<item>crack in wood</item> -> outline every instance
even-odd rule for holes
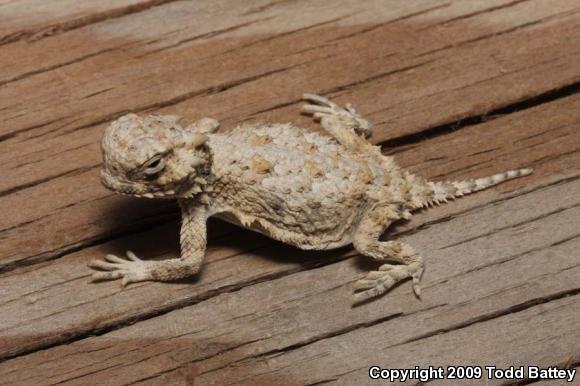
[[[367,27],[355,32],[344,35],[339,36],[328,41],[329,42],[334,42],[347,39],[353,37],[357,36],[380,29],[388,25],[398,22],[410,19],[415,17],[424,15],[440,9],[449,7],[452,3],[445,3],[440,5],[430,7],[395,18],[382,23]]]
[[[568,207],[560,208],[556,210],[543,214],[539,216],[528,219],[522,222],[503,227],[496,228],[492,231],[466,239],[460,241],[455,243],[444,246],[438,249],[442,250],[450,248],[467,243],[471,241],[486,237],[491,235],[499,231],[515,228],[519,226],[527,224],[541,220],[557,214],[580,206],[580,204],[578,204]]]
[[[523,252],[487,263],[459,273],[457,274],[440,279],[427,286],[423,287],[425,290],[447,282],[465,275],[480,271],[491,267],[495,267],[515,260],[530,254],[544,250],[548,250],[551,248],[577,239],[580,235],[576,235],[558,241],[545,246],[530,249]],[[574,269],[580,265],[576,265],[564,269],[558,272],[558,274],[567,270]],[[549,274],[544,274],[536,277],[546,276]]]
[[[310,62],[303,62],[291,66],[279,68],[243,78],[208,87],[203,89],[182,94],[167,100],[149,104],[132,110],[133,113],[145,112],[163,108],[174,105],[194,97],[203,96],[208,96],[220,93],[228,90],[275,74],[285,72]],[[122,110],[107,115],[98,119],[81,126],[72,129],[58,134],[58,136],[61,136],[109,122],[131,111],[126,110]]]
[[[487,268],[511,262],[519,258],[527,255],[531,253],[549,249],[576,239],[580,237],[580,234],[572,236],[557,241],[544,246],[533,248],[517,254],[504,257],[495,260],[488,263],[477,266],[455,275],[447,277],[438,282],[434,282],[430,287],[453,279],[461,276],[467,274],[475,272],[480,271]]]
[[[117,51],[123,48],[136,44],[131,42],[122,45],[105,49],[89,54],[62,63],[58,63],[51,66],[24,73],[12,78],[0,82],[0,87],[13,82],[28,78],[28,77],[44,73],[53,70],[61,68],[69,65],[78,63],[104,53]],[[171,45],[147,52],[141,55],[137,55],[134,57],[139,58],[180,46],[185,43],[199,40],[208,39],[241,29],[241,28],[252,25],[257,23],[275,18],[272,16],[243,23],[218,30],[215,30],[188,38]],[[344,19],[345,17],[340,17],[328,21],[280,34],[253,43],[257,43],[273,39],[296,32],[301,31],[328,24]],[[239,46],[234,49],[220,53],[220,55],[246,47],[247,46]],[[88,96],[98,95],[101,91]],[[0,142],[3,140],[0,136]]]
[[[570,135],[570,133],[564,132],[565,133],[551,135],[550,138],[538,143],[532,144],[523,148],[525,150],[531,149],[559,140],[564,137]],[[523,142],[524,140],[528,140],[533,138],[537,138],[539,136],[548,132],[555,131],[563,129],[572,127],[580,124],[580,120],[571,123],[542,132],[540,135],[534,135],[523,139],[519,141],[514,141],[513,143]]]
[[[62,384],[68,382],[73,381],[77,379],[83,378],[87,376],[96,374],[100,372],[112,369],[116,369],[125,367],[135,365],[170,352],[172,351],[171,347],[170,349],[161,352],[155,353],[155,354],[130,363],[119,363],[92,371],[85,373],[81,375],[65,379],[58,382],[54,383],[54,385]],[[141,348],[137,349],[141,351]],[[131,383],[126,385],[133,384]]]
[[[491,38],[504,35],[513,32],[517,31],[552,20],[572,15],[580,11],[580,9],[577,10],[560,12],[541,19],[525,23],[499,31],[487,34],[460,42],[443,46],[439,48],[427,51],[417,55],[416,57],[421,57],[443,51],[451,48],[460,47],[474,43]]]
[[[39,217],[10,226],[9,227],[0,229],[0,237],[2,237],[2,234],[24,226],[29,225],[52,216],[59,211],[65,209],[73,207],[85,203],[98,201],[114,195],[112,194],[108,194],[106,195],[89,199],[84,199],[61,206],[54,208],[53,211]],[[77,175],[76,173],[69,175]]]
[[[98,245],[124,237],[136,234],[148,230],[152,227],[165,224],[179,219],[179,213],[173,210],[170,212],[159,213],[151,218],[143,218],[137,225],[133,224],[119,231],[112,232],[95,236],[75,243],[70,244],[52,251],[48,251],[37,255],[33,255],[13,262],[5,263],[0,263],[0,273],[5,273],[16,269],[30,266],[56,259],[66,255],[71,254],[90,247]]]
[[[151,0],[145,2],[91,14],[74,19],[34,29],[19,31],[11,33],[0,38],[0,46],[27,39],[34,40],[40,40],[44,38],[61,34],[72,30],[81,28],[89,25],[123,17],[129,15],[141,12],[146,11],[152,8],[180,0]]]
[[[0,197],[19,192],[19,191],[30,188],[57,178],[68,176],[72,176],[83,173],[87,171],[92,170],[101,166],[100,162],[99,164],[91,165],[78,168],[74,169],[52,176],[33,181],[28,183],[16,186],[6,190],[0,191]],[[9,228],[0,230],[3,231],[9,229]]]
[[[37,75],[50,71],[58,69],[69,65],[78,63],[96,56],[109,52],[115,51],[131,45],[133,43],[127,43],[122,45],[101,50],[83,56],[64,62],[55,64],[51,66],[45,67],[32,71],[23,73],[17,76],[0,82],[0,87],[4,86],[10,83],[18,81]],[[99,91],[88,96],[97,95],[103,91]]]
[[[533,166],[544,163],[547,161],[551,161],[577,153],[580,151],[580,148],[578,148],[573,150],[566,152],[558,154],[559,155],[546,156],[536,160],[530,163],[530,166]]]
[[[275,7],[281,4],[287,4],[292,2],[296,2],[296,0],[276,0],[278,1],[273,1],[264,5],[253,8],[242,14],[244,16],[263,12],[264,11]]]
[[[225,353],[228,351],[233,350],[255,343],[269,339],[269,336],[264,338],[258,338],[254,339],[235,345],[229,347],[212,354],[204,356],[193,361],[181,363],[177,366],[173,367],[169,367],[168,369],[153,374],[144,378],[139,379],[125,385],[127,386],[132,385],[148,380],[157,378],[169,372],[175,371],[177,369],[184,366],[193,364]],[[154,345],[151,344],[147,346]]]
[[[442,21],[438,23],[427,26],[420,29],[417,31],[422,31],[434,28],[435,27],[445,26],[451,23],[458,21],[467,19],[484,14],[490,13],[499,10],[510,8],[522,3],[529,1],[530,0],[516,0],[509,3],[504,4],[480,10],[474,12],[468,13]]]
[[[179,41],[171,45],[167,46],[157,49],[149,51],[142,55],[138,56],[139,58],[147,56],[174,48],[190,42],[212,38],[218,36],[241,29],[248,26],[253,25],[260,22],[269,20],[274,17],[268,17],[266,18],[258,19],[243,23],[221,29],[217,30],[213,30],[209,32],[201,34],[185,39]]]
[[[431,176],[432,181],[433,180],[437,180],[443,178],[448,178],[448,176],[455,174],[455,173],[462,172],[474,169],[476,167],[480,167],[489,164],[490,162],[494,162],[496,160],[481,160],[483,161],[478,161],[471,163],[469,163],[461,167],[450,170],[448,172]]]
[[[530,308],[564,298],[576,296],[580,294],[580,287],[569,290],[563,291],[547,296],[535,298],[509,307],[473,318],[446,328],[437,329],[417,336],[387,347],[385,348],[391,348],[426,339],[434,336],[448,333],[466,328],[475,324],[482,323],[505,316],[524,311]]]
[[[580,80],[568,85],[554,89],[549,90],[537,95],[528,97],[499,107],[484,113],[470,116],[435,126],[426,128],[420,132],[402,136],[377,143],[384,148],[394,148],[417,144],[426,140],[449,134],[469,126],[473,126],[490,121],[489,116],[502,116],[526,110],[580,93]]]
[[[527,378],[523,380],[502,382],[500,385],[503,386],[521,386],[528,385],[540,382],[545,381],[544,379],[533,379]],[[571,369],[576,369],[580,368],[580,361],[578,360],[573,360],[568,367],[564,367],[566,368]],[[547,367],[557,367],[562,368],[558,362],[557,364],[553,364]]]
[[[334,18],[321,22],[302,27],[289,31],[283,32],[254,41],[246,44],[238,45],[231,49],[224,51],[220,52],[217,56],[222,56],[226,54],[246,49],[252,46],[284,37],[297,33],[332,24],[339,21],[346,19],[358,13],[354,13]]]
[[[479,151],[469,154],[469,156],[474,156],[484,154],[495,151],[500,149],[500,147],[494,147],[492,148]]]
[[[327,384],[334,383],[340,378],[337,377],[335,378],[330,378],[320,381],[314,383],[310,383],[304,385],[306,386],[318,386]]]
[[[399,73],[409,71],[430,63],[434,61],[427,61],[416,64],[388,71],[350,83],[329,89],[320,91],[320,94],[329,96],[335,93],[347,90],[353,87],[364,84]],[[303,99],[294,99],[254,112],[250,115],[248,119],[251,119],[260,114],[273,111],[285,107],[300,103]]]
[[[389,315],[369,321],[353,324],[334,331],[330,331],[325,333],[313,336],[303,341],[299,342],[280,348],[270,350],[257,354],[253,356],[247,357],[228,363],[223,366],[217,367],[200,373],[200,375],[218,371],[222,369],[248,360],[274,356],[295,350],[322,340],[346,334],[359,328],[368,328],[403,316],[407,316],[445,306],[447,304],[440,304],[426,309],[407,314],[401,312]],[[209,358],[193,361],[192,364]],[[213,354],[210,358],[214,356]]]
[[[33,130],[44,127],[63,120],[67,118],[68,117],[62,117],[42,123],[27,127],[9,132],[0,136],[0,143],[7,140],[17,136],[18,134]]]
[[[381,73],[346,84],[325,90],[323,94],[328,96],[339,92],[346,91],[358,86],[372,82],[376,80],[384,78],[401,73],[407,72],[437,61],[433,59],[415,64],[399,68],[385,72]]]

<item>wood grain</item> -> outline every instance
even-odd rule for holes
[[[578,220],[580,160],[580,53],[574,44],[580,37],[580,8],[574,0],[413,1],[401,2],[367,1],[310,2],[301,0],[203,1],[141,0],[86,2],[0,1],[0,161],[3,165],[0,192],[0,356],[0,384],[231,384],[368,384],[368,366],[408,367],[468,362],[481,365],[558,364],[566,357],[579,364],[578,306]],[[410,171],[435,180],[469,178],[532,165],[533,175],[416,215],[410,223],[399,224],[388,234],[416,245],[428,262],[422,302],[414,298],[407,282],[375,302],[351,309],[349,301],[350,283],[374,266],[348,248],[328,253],[302,252],[220,222],[211,222],[207,263],[200,277],[171,284],[141,283],[122,290],[117,283],[89,284],[86,262],[103,254],[131,249],[148,258],[167,258],[177,253],[178,215],[174,203],[124,198],[109,193],[98,183],[99,141],[106,124],[127,111],[182,114],[187,122],[206,115],[220,119],[224,131],[243,121],[293,121],[318,131],[317,125],[299,114],[299,98],[303,91],[323,93],[342,103],[350,102],[376,125],[372,140]]]
[[[110,19],[121,17],[133,13],[140,12],[156,6],[168,3],[175,0],[107,0],[95,2],[70,0],[61,0],[53,2],[49,2],[34,0],[23,0],[13,1],[7,0],[0,3],[0,17],[2,21],[0,28],[0,45],[24,40],[33,41],[83,27]]]

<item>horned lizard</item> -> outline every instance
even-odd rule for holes
[[[226,133],[216,133],[220,123],[211,118],[204,118],[186,127],[179,125],[179,117],[152,115],[141,117],[131,114],[120,117],[107,128],[102,141],[103,167],[101,174],[102,184],[115,192],[140,197],[177,199],[181,209],[182,223],[180,235],[181,257],[162,261],[144,261],[128,250],[125,258],[109,255],[103,260],[94,260],[88,266],[98,270],[91,277],[96,281],[122,278],[122,285],[146,280],[167,281],[194,275],[201,269],[206,249],[206,221],[213,215],[302,249],[328,250],[352,244],[357,251],[382,263],[378,268],[354,283],[353,299],[356,303],[381,295],[398,282],[408,278],[412,279],[414,292],[420,296],[420,279],[424,270],[423,258],[410,246],[400,241],[380,241],[379,237],[391,223],[401,219],[409,219],[412,211],[493,186],[506,180],[530,174],[532,169],[512,170],[487,177],[458,182],[431,182],[398,168],[392,157],[385,156],[367,140],[371,133],[371,124],[359,115],[349,103],[343,108],[321,96],[305,93],[305,111],[321,122],[328,136],[287,124],[244,124]]]

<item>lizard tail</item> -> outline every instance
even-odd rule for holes
[[[467,180],[463,181],[445,182],[426,182],[430,192],[414,202],[419,203],[418,208],[441,203],[459,197],[497,185],[505,181],[529,175],[534,171],[530,167],[524,169],[512,170],[481,178]]]

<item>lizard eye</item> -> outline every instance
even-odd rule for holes
[[[162,155],[156,155],[144,164],[144,169],[143,170],[144,174],[151,176],[156,174],[163,170],[165,166],[165,163],[161,156]]]

